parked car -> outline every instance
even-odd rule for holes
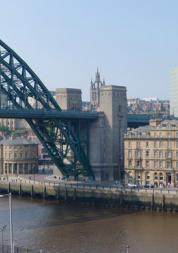
[[[46,181],[49,182],[61,182],[65,180],[65,178],[60,176],[54,175],[49,175],[51,176],[47,176],[43,179]]]
[[[130,183],[129,183],[126,185],[130,188],[134,189],[140,187],[138,185]]]
[[[146,184],[145,183],[144,188],[148,188],[146,189],[150,188],[154,188],[154,185],[150,184],[152,185],[148,184]]]

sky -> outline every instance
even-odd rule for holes
[[[20,55],[30,66],[50,90],[66,87],[82,89],[83,96],[83,100],[89,100],[90,80],[95,77],[95,73],[98,66],[102,78],[104,78],[107,84],[127,86],[127,97],[155,97],[163,99],[169,99],[169,81],[170,70],[178,64],[178,0],[172,0],[97,0],[25,0],[0,0],[0,38]]]

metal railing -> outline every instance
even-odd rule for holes
[[[29,249],[21,247],[15,246],[14,249],[14,253],[50,253],[46,250],[41,250],[43,249],[37,250],[33,249]],[[2,245],[1,243],[0,248],[0,253],[11,253],[11,249],[10,245]]]

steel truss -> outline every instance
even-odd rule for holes
[[[51,94],[42,82],[29,66],[25,62],[22,58],[18,56],[15,52],[2,41],[0,39],[0,92],[6,94],[12,106],[19,109],[29,109],[29,111],[34,110],[38,108],[48,110],[56,110],[61,111],[61,109]],[[69,120],[49,119],[51,120],[43,119],[28,119],[26,120],[47,151],[54,163],[64,176],[72,176],[76,177],[81,175],[94,178],[88,159],[81,145],[79,136],[76,136]]]

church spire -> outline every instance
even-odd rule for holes
[[[99,69],[98,71],[98,66],[97,68],[97,73],[96,71],[95,82],[97,83],[98,89],[100,84],[101,83]]]
[[[92,109],[93,110],[97,110],[98,106],[99,108],[100,100],[100,88],[103,86],[105,86],[105,81],[103,78],[103,82],[101,81],[100,74],[98,67],[97,66],[97,70],[95,74],[95,80],[93,81],[91,80],[90,98]]]

